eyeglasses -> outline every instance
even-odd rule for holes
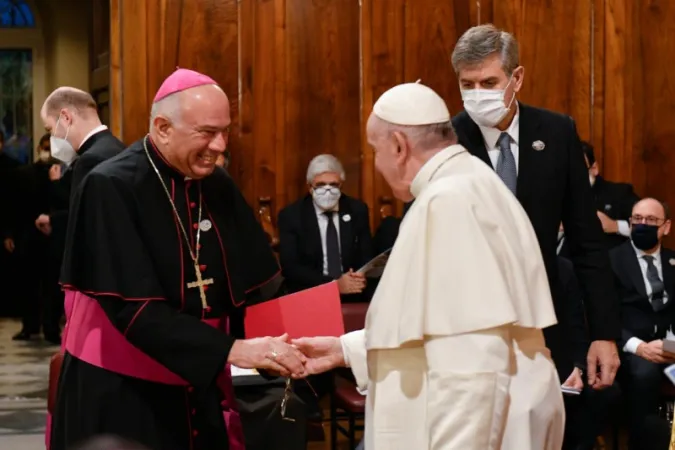
[[[660,226],[665,223],[666,219],[660,218],[654,216],[650,216],[632,215],[630,219],[631,224],[645,224],[655,226]]]
[[[295,419],[286,416],[286,411],[288,403],[292,395],[293,391],[292,386],[292,382],[291,378],[287,378],[286,380],[284,392],[283,397],[281,404],[281,415],[282,419],[288,421],[295,422]]]

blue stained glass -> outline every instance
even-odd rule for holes
[[[0,28],[20,28],[35,27],[35,18],[28,4],[23,0],[0,0]]]

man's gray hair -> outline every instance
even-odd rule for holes
[[[163,116],[175,122],[175,121],[180,120],[180,92],[168,96],[152,104],[151,108],[149,128],[152,131],[154,121],[156,117]]]
[[[312,184],[315,177],[323,173],[331,172],[339,175],[341,180],[345,181],[345,171],[340,161],[334,156],[330,154],[322,154],[313,158],[310,162],[308,166],[306,178],[308,184]]]
[[[408,126],[392,124],[384,121],[380,121],[386,126],[385,132],[388,134],[399,132],[405,135],[408,139],[411,146],[418,150],[424,151],[427,150],[435,150],[439,148],[443,148],[457,143],[457,137],[451,121],[433,124],[414,126]]]
[[[480,63],[490,56],[496,53],[500,56],[504,72],[510,76],[519,65],[519,50],[517,41],[513,35],[497,28],[490,23],[470,28],[459,39],[452,53],[452,65],[457,74],[461,69],[468,66],[472,66]]]

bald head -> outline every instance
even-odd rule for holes
[[[634,216],[650,217],[650,216],[664,221],[669,219],[669,209],[666,204],[654,198],[647,197],[637,202],[634,206],[632,211]]]
[[[72,113],[84,116],[93,114],[97,114],[97,106],[92,96],[88,93],[79,89],[71,87],[59,87],[48,96],[43,105],[42,112],[42,116],[52,117],[56,117],[60,114],[62,110],[67,109]]]

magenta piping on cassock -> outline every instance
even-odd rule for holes
[[[94,366],[122,375],[162,384],[181,386],[190,386],[187,382],[132,345],[110,321],[104,311],[96,300],[78,291],[65,289],[65,309],[67,320],[62,348],[76,358]],[[238,412],[232,382],[230,366],[228,363],[217,379],[218,388],[222,391],[224,400],[221,404],[230,442],[230,450],[245,450],[243,430]],[[221,319],[204,319],[205,323],[227,332],[227,318]],[[49,450],[49,440],[51,417],[47,417],[47,447]]]

